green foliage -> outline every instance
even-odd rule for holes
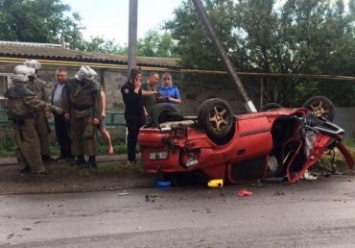
[[[124,55],[122,54],[127,54],[128,50],[128,48],[126,47],[122,47],[118,44],[115,43],[114,40],[104,40],[103,38],[99,37],[91,37],[91,40],[87,41],[88,40],[84,40],[81,45],[81,50],[83,50],[91,52],[95,52],[113,54],[119,54]]]
[[[154,30],[151,30],[146,33],[145,37],[139,40],[137,44],[137,55],[139,56],[154,57],[176,57],[177,55],[176,51],[175,50],[175,45],[174,41],[169,33],[165,33],[161,35],[160,35],[158,31]]]
[[[13,143],[11,138],[5,137],[0,140],[0,157],[10,157],[14,156],[14,148]]]
[[[355,139],[346,139],[344,142],[346,145],[354,149],[355,149]]]
[[[228,0],[205,0],[205,7],[220,39],[224,45],[232,62],[238,70],[245,72],[296,74],[353,75],[355,64],[355,0],[349,1],[349,8],[348,12],[343,0],[332,1],[328,0],[287,0],[282,2],[273,0],[240,0],[236,1]],[[182,65],[186,67],[204,69],[218,69],[222,66],[215,50],[208,36],[201,25],[191,0],[185,0],[175,12],[174,18],[165,24],[164,28],[171,32],[172,37],[178,41],[178,51]],[[290,77],[266,77],[262,79],[264,86],[263,97],[266,102],[278,102],[284,105],[294,105],[302,101],[310,94],[319,94],[328,96],[337,106],[354,106],[355,102],[348,92],[353,92],[353,85],[339,81],[329,83],[324,81]],[[260,93],[255,89],[247,92],[254,94],[252,98],[260,99]],[[259,79],[248,79],[260,85]],[[337,94],[333,94],[336,87]],[[350,97],[341,97],[345,95]]]
[[[182,3],[182,6],[174,11],[175,18],[165,24],[165,28],[171,31],[172,38],[178,41],[177,51],[180,55],[181,62],[185,67],[205,69],[221,68],[216,51],[212,48],[212,44],[206,33],[202,28],[200,21],[196,15],[194,7],[191,1],[187,1]]]
[[[238,71],[246,72],[296,74],[353,75],[355,66],[355,0],[287,0],[283,1],[269,0],[204,0],[204,5],[220,39],[226,50],[230,59]],[[71,12],[71,7],[58,0],[0,0],[0,40],[53,43],[57,43],[62,35],[71,48],[94,52],[117,54],[128,54],[128,46],[121,47],[112,40],[105,40],[100,37],[93,37],[89,40],[83,40],[82,33],[84,29],[80,22],[80,14]],[[184,0],[174,12],[172,19],[163,24],[162,30],[150,30],[137,44],[137,56],[177,58],[183,67],[213,70],[221,70],[223,66],[209,36],[203,28],[191,0]],[[260,99],[261,93],[265,102],[277,102],[285,106],[295,106],[312,95],[324,95],[331,99],[337,106],[355,106],[355,98],[351,97],[354,92],[354,83],[290,77],[268,77],[260,78],[256,76],[243,79],[248,92],[253,99]],[[218,79],[218,76],[200,77],[205,84],[222,87],[225,79]]]
[[[62,4],[60,0],[38,0],[34,1],[28,0],[0,0],[0,40],[50,43],[58,43],[58,42],[62,34],[66,39],[66,41],[70,42],[73,47],[76,47],[76,43],[80,43],[82,27],[80,23],[80,16],[75,13],[71,14],[69,5]]]
[[[15,156],[14,147],[13,142],[11,138],[2,138],[0,141],[0,157],[11,157]],[[103,141],[102,139],[98,139],[97,151],[99,155],[106,155],[107,153],[107,146]],[[127,152],[127,148],[125,143],[115,143],[114,145],[114,149],[115,153],[121,154],[125,154]],[[60,152],[58,144],[50,144],[50,147],[51,155],[55,157],[60,155]],[[138,152],[138,147],[137,150]]]
[[[113,144],[115,153],[122,154],[126,153],[127,151],[127,147],[125,143],[118,143],[114,142]],[[107,146],[101,137],[99,137],[98,142],[97,150],[99,154],[107,154],[108,148]]]
[[[86,51],[114,54],[128,54],[128,46],[122,47],[114,42],[114,40],[105,40],[100,37],[92,37],[88,40],[83,39],[82,33],[85,29],[81,24],[81,18],[79,14],[75,12],[71,12],[70,6],[62,3],[61,0],[0,0],[0,40],[9,41],[35,42],[42,43],[59,43],[62,37],[68,43],[70,48]],[[161,36],[157,31],[149,31],[144,38],[138,41],[138,55],[142,56],[157,57],[174,57],[177,55],[174,49],[175,44],[169,33],[164,32]]]

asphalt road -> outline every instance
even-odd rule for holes
[[[247,185],[227,186],[221,189],[212,189],[201,187],[158,189],[152,188],[88,193],[35,195],[18,195],[0,196],[1,215],[0,220],[0,247],[155,247],[306,247],[355,247],[355,176],[333,176],[329,178],[323,177],[316,181],[308,182],[303,181],[296,184],[264,183],[260,185]],[[236,193],[245,187],[254,194],[246,197],[238,197]]]

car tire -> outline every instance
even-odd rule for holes
[[[333,121],[334,117],[335,106],[331,100],[323,96],[315,96],[308,99],[308,100],[304,102],[303,107],[305,107],[311,110],[314,115],[318,117],[323,117],[330,121]]]
[[[199,125],[203,128],[210,139],[216,143],[220,143],[220,141],[225,141],[227,136],[229,136],[233,128],[234,122],[234,116],[230,106],[227,102],[221,99],[217,98],[213,98],[205,101],[200,105],[198,112],[198,117],[197,117]]]
[[[151,123],[152,127],[158,127],[161,123],[169,121],[178,120],[182,120],[183,116],[179,113],[177,109],[171,105],[167,103],[157,103],[152,109],[150,113]]]
[[[278,109],[283,108],[280,104],[276,103],[268,103],[264,105],[263,105],[260,110],[261,111],[268,111]]]

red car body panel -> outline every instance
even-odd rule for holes
[[[175,127],[165,131],[159,128],[147,127],[141,127],[138,137],[138,143],[141,149],[142,163],[144,168],[147,173],[171,173],[182,172],[201,171],[211,179],[218,179],[223,178],[232,183],[238,183],[267,177],[268,164],[275,145],[272,131],[276,120],[281,118],[291,116],[305,116],[309,111],[304,108],[283,108],[278,110],[263,112],[246,114],[235,116],[235,123],[233,136],[228,143],[222,145],[218,145],[211,141],[204,131],[198,128],[194,125],[177,124]],[[306,159],[304,164],[296,177],[291,177],[291,173],[289,169],[296,158],[296,155],[291,155],[285,163],[287,170],[288,178],[291,183],[297,181],[302,174],[311,166],[317,162],[323,153],[334,139],[334,138],[327,135],[318,135],[310,154]],[[295,135],[289,135],[283,143],[284,148],[290,144],[299,150],[303,149],[304,141],[299,134],[299,128],[294,128]],[[347,158],[349,164],[355,163],[347,150],[339,141],[337,145]],[[164,159],[157,159],[154,157],[157,152],[168,152],[168,157]],[[245,174],[245,176],[238,177],[238,173]],[[279,150],[283,149],[281,146]]]

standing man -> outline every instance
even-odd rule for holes
[[[97,168],[96,157],[96,139],[94,130],[94,126],[99,124],[102,111],[100,89],[100,85],[94,81],[94,77],[97,75],[95,71],[88,66],[81,66],[76,76],[70,79],[67,84],[67,98],[64,103],[65,120],[70,120],[70,127],[71,149],[72,155],[75,156],[75,165],[87,165],[93,168]],[[89,156],[89,160],[87,164],[83,156]]]
[[[128,162],[132,164],[136,164],[136,150],[137,140],[139,129],[143,126],[144,122],[144,114],[143,100],[141,86],[141,81],[142,77],[141,72],[136,68],[131,69],[128,81],[121,87],[121,92],[125,106],[125,113],[124,113],[126,124],[128,129],[127,144],[127,148]]]
[[[56,137],[60,147],[60,156],[56,159],[59,160],[63,159],[68,161],[72,158],[71,151],[71,146],[69,134],[69,122],[65,118],[63,113],[59,114],[54,114],[54,120]],[[51,102],[54,106],[58,107],[63,108],[63,102],[66,98],[66,85],[68,77],[67,71],[64,69],[57,69],[56,74],[57,81],[55,82],[52,94]]]
[[[8,99],[7,103],[8,107],[8,119],[12,120],[14,129],[14,144],[16,157],[21,167],[20,171],[21,173],[28,172],[35,174],[39,174],[46,175],[47,173],[43,164],[41,157],[40,143],[38,137],[35,126],[36,123],[35,118],[35,113],[40,112],[54,110],[60,111],[60,110],[43,101],[39,100],[37,96],[24,85],[28,80],[28,76],[31,68],[24,65],[18,65],[14,68],[13,83],[14,86],[8,89],[4,95]]]
[[[151,72],[148,77],[147,81],[143,83],[142,84],[142,90],[143,100],[143,104],[148,114],[150,114],[152,107],[158,103],[158,97],[160,93],[157,91],[156,87],[159,81],[159,74],[156,72]]]
[[[49,134],[51,130],[47,119],[51,117],[50,111],[37,110],[39,111],[35,111],[35,118],[36,128],[38,136],[40,143],[41,150],[41,154],[43,162],[51,162],[56,161],[50,155]],[[39,62],[35,60],[28,60],[23,63],[28,67],[34,69],[30,71],[29,79],[27,85],[28,89],[32,91],[38,98],[38,99],[43,101],[48,102],[47,94],[45,89],[46,83],[42,80],[37,77],[37,73],[41,66]]]
[[[176,86],[174,86],[172,82],[172,78],[171,74],[166,72],[162,76],[163,81],[163,85],[157,88],[162,97],[162,102],[165,102],[170,104],[175,107],[179,104],[181,103],[181,99],[180,95],[179,90]]]

